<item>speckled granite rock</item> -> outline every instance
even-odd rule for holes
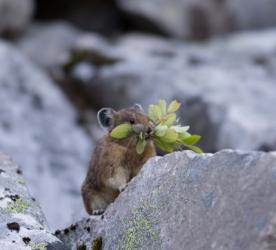
[[[21,54],[14,48],[0,41],[0,98],[1,102],[0,109],[0,147],[1,151],[13,157],[20,165],[29,184],[32,194],[38,199],[50,226],[54,229],[69,224],[73,219],[80,218],[85,215],[80,195],[80,187],[85,175],[93,140],[87,136],[83,130],[77,123],[78,117],[75,110],[57,86],[38,68],[34,66]]]
[[[58,238],[70,249],[74,250],[81,246],[84,248],[79,248],[80,249],[85,249],[84,247],[88,248],[86,249],[91,249],[91,245],[93,245],[92,240],[91,234],[92,230],[92,227],[101,220],[101,216],[92,216],[89,218],[85,218],[78,222],[74,224],[72,224],[68,227],[61,230],[56,230],[55,235]],[[101,250],[99,249],[94,249],[97,250]]]
[[[275,227],[276,203],[276,152],[267,153],[257,152],[247,152],[228,150],[224,150],[214,154],[206,154],[198,155],[189,151],[172,153],[163,157],[157,157],[149,160],[137,177],[132,180],[124,192],[109,206],[102,219],[90,221],[90,229],[91,239],[84,231],[88,221],[84,220],[78,224],[79,231],[65,235],[61,233],[63,240],[70,245],[70,237],[76,242],[85,242],[88,248],[94,240],[102,241],[103,249],[169,249],[182,250],[184,245],[187,250],[204,250],[208,249],[233,250],[272,249],[270,248],[259,248],[271,243],[276,236]],[[74,250],[75,245],[71,245]]]
[[[0,0],[0,35],[4,34],[5,35],[15,35],[22,32],[30,22],[33,13],[34,7],[34,1],[32,0]]]
[[[9,250],[14,249],[18,250],[29,249],[40,249],[38,250],[54,249],[58,250],[67,249],[64,244],[51,233],[47,225],[44,215],[35,199],[30,195],[25,180],[22,176],[17,165],[8,157],[0,152],[0,250]]]

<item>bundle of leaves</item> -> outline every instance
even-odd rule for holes
[[[179,119],[177,119],[176,111],[180,108],[181,104],[177,100],[173,100],[168,106],[165,100],[160,100],[158,104],[153,104],[149,105],[148,112],[148,117],[151,122],[155,124],[155,128],[152,134],[151,138],[156,146],[165,152],[172,152],[176,150],[181,150],[185,147],[197,153],[202,153],[202,150],[198,147],[194,145],[200,140],[201,136],[189,133],[188,131],[190,127],[188,126],[181,126],[179,123]],[[111,136],[117,139],[121,139],[125,138],[132,132],[131,125],[127,123],[125,123],[118,126],[111,131]],[[146,141],[145,134],[141,132],[138,136],[138,140],[136,146],[136,150],[138,154],[142,154],[146,145]]]

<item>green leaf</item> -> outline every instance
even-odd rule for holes
[[[173,126],[170,128],[174,129],[177,133],[183,134],[187,132],[189,130],[190,126],[183,126],[185,127],[177,126]]]
[[[160,119],[161,119],[162,115],[162,113],[161,109],[158,105],[154,105],[154,111],[155,113],[157,118]]]
[[[139,139],[136,145],[136,151],[138,154],[142,154],[144,151],[146,145],[146,141],[143,139],[144,140]]]
[[[173,129],[169,128],[169,130],[168,128],[164,136],[159,138],[161,139],[160,140],[165,143],[175,143],[177,141],[178,137],[178,133],[176,133]]]
[[[154,105],[150,104],[152,105],[149,105],[148,112],[148,116],[151,121],[155,122],[156,120],[156,115],[154,111]]]
[[[148,114],[149,119],[154,122],[156,123],[160,118],[161,120],[162,115],[161,108],[157,105],[151,105],[153,104],[149,105]]]
[[[202,153],[203,151],[198,147],[194,145],[202,138],[198,135],[191,135],[188,131],[190,127],[178,125],[178,120],[176,115],[176,111],[180,108],[181,104],[176,100],[172,101],[168,106],[166,101],[161,99],[157,105],[150,104],[149,108],[148,113],[149,118],[156,126],[152,137],[156,146],[165,152],[171,152],[175,150],[181,150],[185,146],[190,149],[197,153]],[[139,147],[137,143],[137,151],[142,152],[142,146],[140,145],[144,139],[140,135]]]
[[[186,138],[191,136],[191,134],[187,132],[186,132],[179,134],[179,139],[182,143],[182,140],[186,139]]]
[[[165,100],[160,100],[159,102],[159,106],[161,110],[162,115],[166,115],[167,111],[167,104]]]
[[[176,120],[176,114],[174,113],[170,114],[169,114],[166,119],[166,120],[162,122],[162,125],[172,126]]]
[[[198,142],[201,138],[201,136],[197,135],[192,135],[191,136],[184,138],[183,137],[181,141],[185,144],[192,145],[193,145]]]
[[[168,128],[168,126],[164,125],[159,125],[157,126],[156,126],[154,134],[159,137],[160,137],[164,136]]]
[[[160,149],[165,152],[169,152],[167,153],[173,152],[174,148],[174,145],[172,144],[165,143],[160,140],[160,138],[154,138],[154,144]]]
[[[169,104],[168,111],[170,113],[174,113],[180,108],[181,104],[181,103],[175,100],[173,101]]]
[[[125,124],[122,124],[116,127],[112,130],[110,134],[111,136],[112,137],[117,139],[121,139],[126,138],[129,134],[131,130],[131,125],[127,123],[123,123]]]
[[[184,144],[186,147],[190,149],[196,153],[200,154],[203,153],[203,150],[200,148],[196,146]]]

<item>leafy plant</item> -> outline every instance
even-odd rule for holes
[[[182,104],[175,100],[168,105],[165,100],[160,100],[158,104],[153,104],[149,105],[148,112],[148,117],[150,121],[154,123],[155,127],[152,136],[151,136],[156,146],[165,152],[172,152],[175,150],[181,150],[184,146],[197,153],[201,153],[203,152],[200,148],[194,145],[202,138],[198,135],[193,135],[188,132],[190,126],[182,126],[178,124],[178,120],[176,114],[176,112]],[[131,125],[127,123],[124,123],[114,128],[111,133],[111,136],[117,139],[122,139],[127,137],[132,130]],[[138,154],[142,154],[146,145],[145,135],[141,132],[138,136],[138,140],[136,146],[136,150]]]
[[[197,153],[202,153],[201,149],[194,145],[202,138],[198,135],[191,135],[188,131],[190,127],[188,126],[182,126],[178,124],[178,120],[176,115],[176,111],[180,108],[181,105],[182,104],[175,100],[171,102],[168,106],[165,100],[160,100],[158,104],[150,104],[148,111],[148,117],[156,126],[154,131],[153,138],[155,145],[165,152],[170,152],[181,149],[184,146],[192,150]]]
[[[111,136],[114,138],[118,139],[122,139],[127,137],[131,131],[131,125],[128,123],[124,123],[114,128],[111,132]]]

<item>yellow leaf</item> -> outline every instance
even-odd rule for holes
[[[162,115],[161,108],[157,105],[155,105],[151,104],[150,106],[149,104],[148,115],[149,119],[154,122],[157,122],[160,118],[161,120]]]
[[[168,111],[170,113],[174,113],[180,108],[181,104],[181,103],[175,100],[173,101],[169,104]]]
[[[158,105],[154,105],[154,111],[155,113],[157,118],[160,119],[161,119],[162,115],[162,113],[161,109]]]
[[[166,115],[167,111],[167,105],[166,101],[162,99],[162,100],[159,101],[159,106],[161,110],[162,115]]]
[[[156,116],[154,110],[154,105],[150,104],[148,110],[148,116],[151,121],[155,122],[156,120]]]
[[[176,120],[176,114],[174,113],[170,113],[172,114],[167,115],[166,120],[162,122],[162,125],[172,126]]]

